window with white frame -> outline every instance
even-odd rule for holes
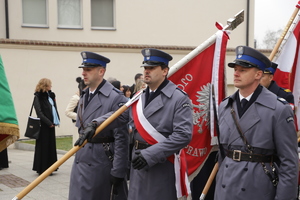
[[[48,27],[47,10],[47,0],[22,0],[22,15],[23,19],[22,24],[24,26],[43,27]]]
[[[91,0],[91,25],[93,29],[114,29],[114,0]]]
[[[61,28],[82,28],[81,5],[81,0],[59,0],[57,1],[58,9],[58,27]]]

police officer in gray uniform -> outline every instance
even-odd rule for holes
[[[144,57],[143,66],[144,68],[144,81],[148,86],[142,93],[138,102],[141,106],[136,106],[137,110],[141,111],[144,118],[144,120],[136,118],[134,106],[132,106],[109,126],[114,126],[117,124],[123,124],[129,122],[133,130],[134,146],[132,153],[132,165],[131,169],[128,200],[152,200],[156,199],[171,200],[177,199],[175,183],[175,175],[174,164],[168,158],[181,150],[190,142],[192,135],[192,130],[193,126],[191,102],[186,93],[181,90],[173,83],[166,78],[169,70],[168,63],[172,58],[169,54],[156,49],[148,48],[141,51]],[[164,138],[156,143],[150,144],[145,136],[153,136],[146,127],[153,127],[152,132],[156,133],[159,138]],[[99,125],[103,120],[109,116],[109,114],[97,119]]]
[[[287,102],[278,97],[267,89],[259,84],[261,78],[265,69],[271,66],[270,60],[261,53],[249,47],[239,45],[236,49],[237,56],[235,61],[228,64],[230,68],[234,68],[234,84],[239,90],[235,93],[222,101],[219,107],[219,119],[220,139],[219,170],[216,179],[215,200],[260,199],[267,200],[282,199],[291,200],[297,198],[298,157],[297,148],[297,137],[294,124],[293,111]],[[280,165],[276,164],[278,159]]]
[[[125,126],[117,129],[118,130],[103,131],[93,138],[91,137],[87,138],[89,142],[77,152],[74,161],[72,168],[71,175],[69,193],[69,200],[107,200],[111,198],[122,200],[126,200],[128,191],[127,184],[125,180],[128,166],[128,134]],[[80,137],[74,145],[82,145],[86,137],[86,132],[94,134],[97,126],[96,118],[108,112],[118,110],[127,100],[123,94],[107,81],[103,77],[106,70],[106,66],[110,61],[109,59],[96,53],[83,51],[81,54],[83,61],[81,68],[83,69],[82,75],[85,84],[90,87],[83,91],[78,104],[77,118],[76,123]]]

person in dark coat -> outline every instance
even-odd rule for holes
[[[40,118],[41,124],[39,137],[36,141],[33,166],[33,170],[40,174],[47,170],[51,165],[57,161],[56,141],[55,130],[55,126],[58,126],[60,124],[59,115],[57,111],[56,98],[55,94],[51,90],[52,84],[51,80],[46,78],[42,78],[38,83],[35,90],[34,97],[34,107],[38,118]]]
[[[0,170],[2,170],[4,168],[8,168],[9,166],[8,157],[7,148],[6,148],[0,152]]]
[[[272,62],[272,66],[268,68],[265,69],[264,72],[262,79],[260,80],[260,84],[267,88],[268,89],[279,97],[283,98],[289,103],[293,106],[294,104],[294,97],[292,93],[289,89],[285,89],[278,86],[277,84],[273,79],[278,65],[276,63]]]
[[[238,46],[236,49],[236,59],[227,65],[234,69],[234,86],[238,88],[236,92],[222,101],[219,107],[219,123],[220,137],[219,160],[219,168],[216,179],[216,183],[214,200],[235,200],[239,199],[250,200],[257,199],[270,200],[297,199],[298,163],[297,138],[294,120],[294,115],[291,106],[283,99],[278,97],[260,84],[264,69],[271,66],[271,61],[263,54],[252,48],[244,46]]]
[[[77,151],[72,168],[70,181],[69,194],[69,200],[106,200],[110,199],[119,200],[127,200],[128,187],[127,186],[126,175],[129,167],[128,154],[129,145],[128,142],[128,133],[126,125],[116,127],[112,130],[107,131],[103,131],[93,138],[89,138],[85,146]],[[82,92],[78,105],[76,125],[80,138],[73,144],[81,146],[85,140],[82,136],[88,131],[94,134],[97,127],[97,124],[94,119],[108,112],[117,110],[127,102],[127,100],[121,91],[117,89],[110,83],[103,78],[106,71],[106,66],[111,60],[101,55],[91,52],[83,51],[81,55],[83,59],[82,67],[82,74],[84,81],[88,88]]]

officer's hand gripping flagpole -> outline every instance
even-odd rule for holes
[[[75,146],[70,150],[62,157],[58,160],[51,166],[32,182],[26,187],[17,195],[11,200],[19,200],[23,198],[25,196],[40,183],[54,171],[60,166],[74,154],[82,147],[87,143],[86,139],[83,144],[80,146]],[[142,91],[139,91],[124,105],[116,111],[109,117],[100,125],[97,128],[93,137],[94,137],[99,133],[113,121],[130,107],[133,103],[137,101],[142,93]]]

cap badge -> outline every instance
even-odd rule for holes
[[[82,56],[85,60],[87,57],[85,52],[83,52],[82,55]]]
[[[241,54],[240,55],[244,54],[244,48],[245,47],[241,46],[239,48],[238,46],[237,53],[237,54]]]
[[[150,57],[150,49],[146,49],[145,52],[145,56]]]

